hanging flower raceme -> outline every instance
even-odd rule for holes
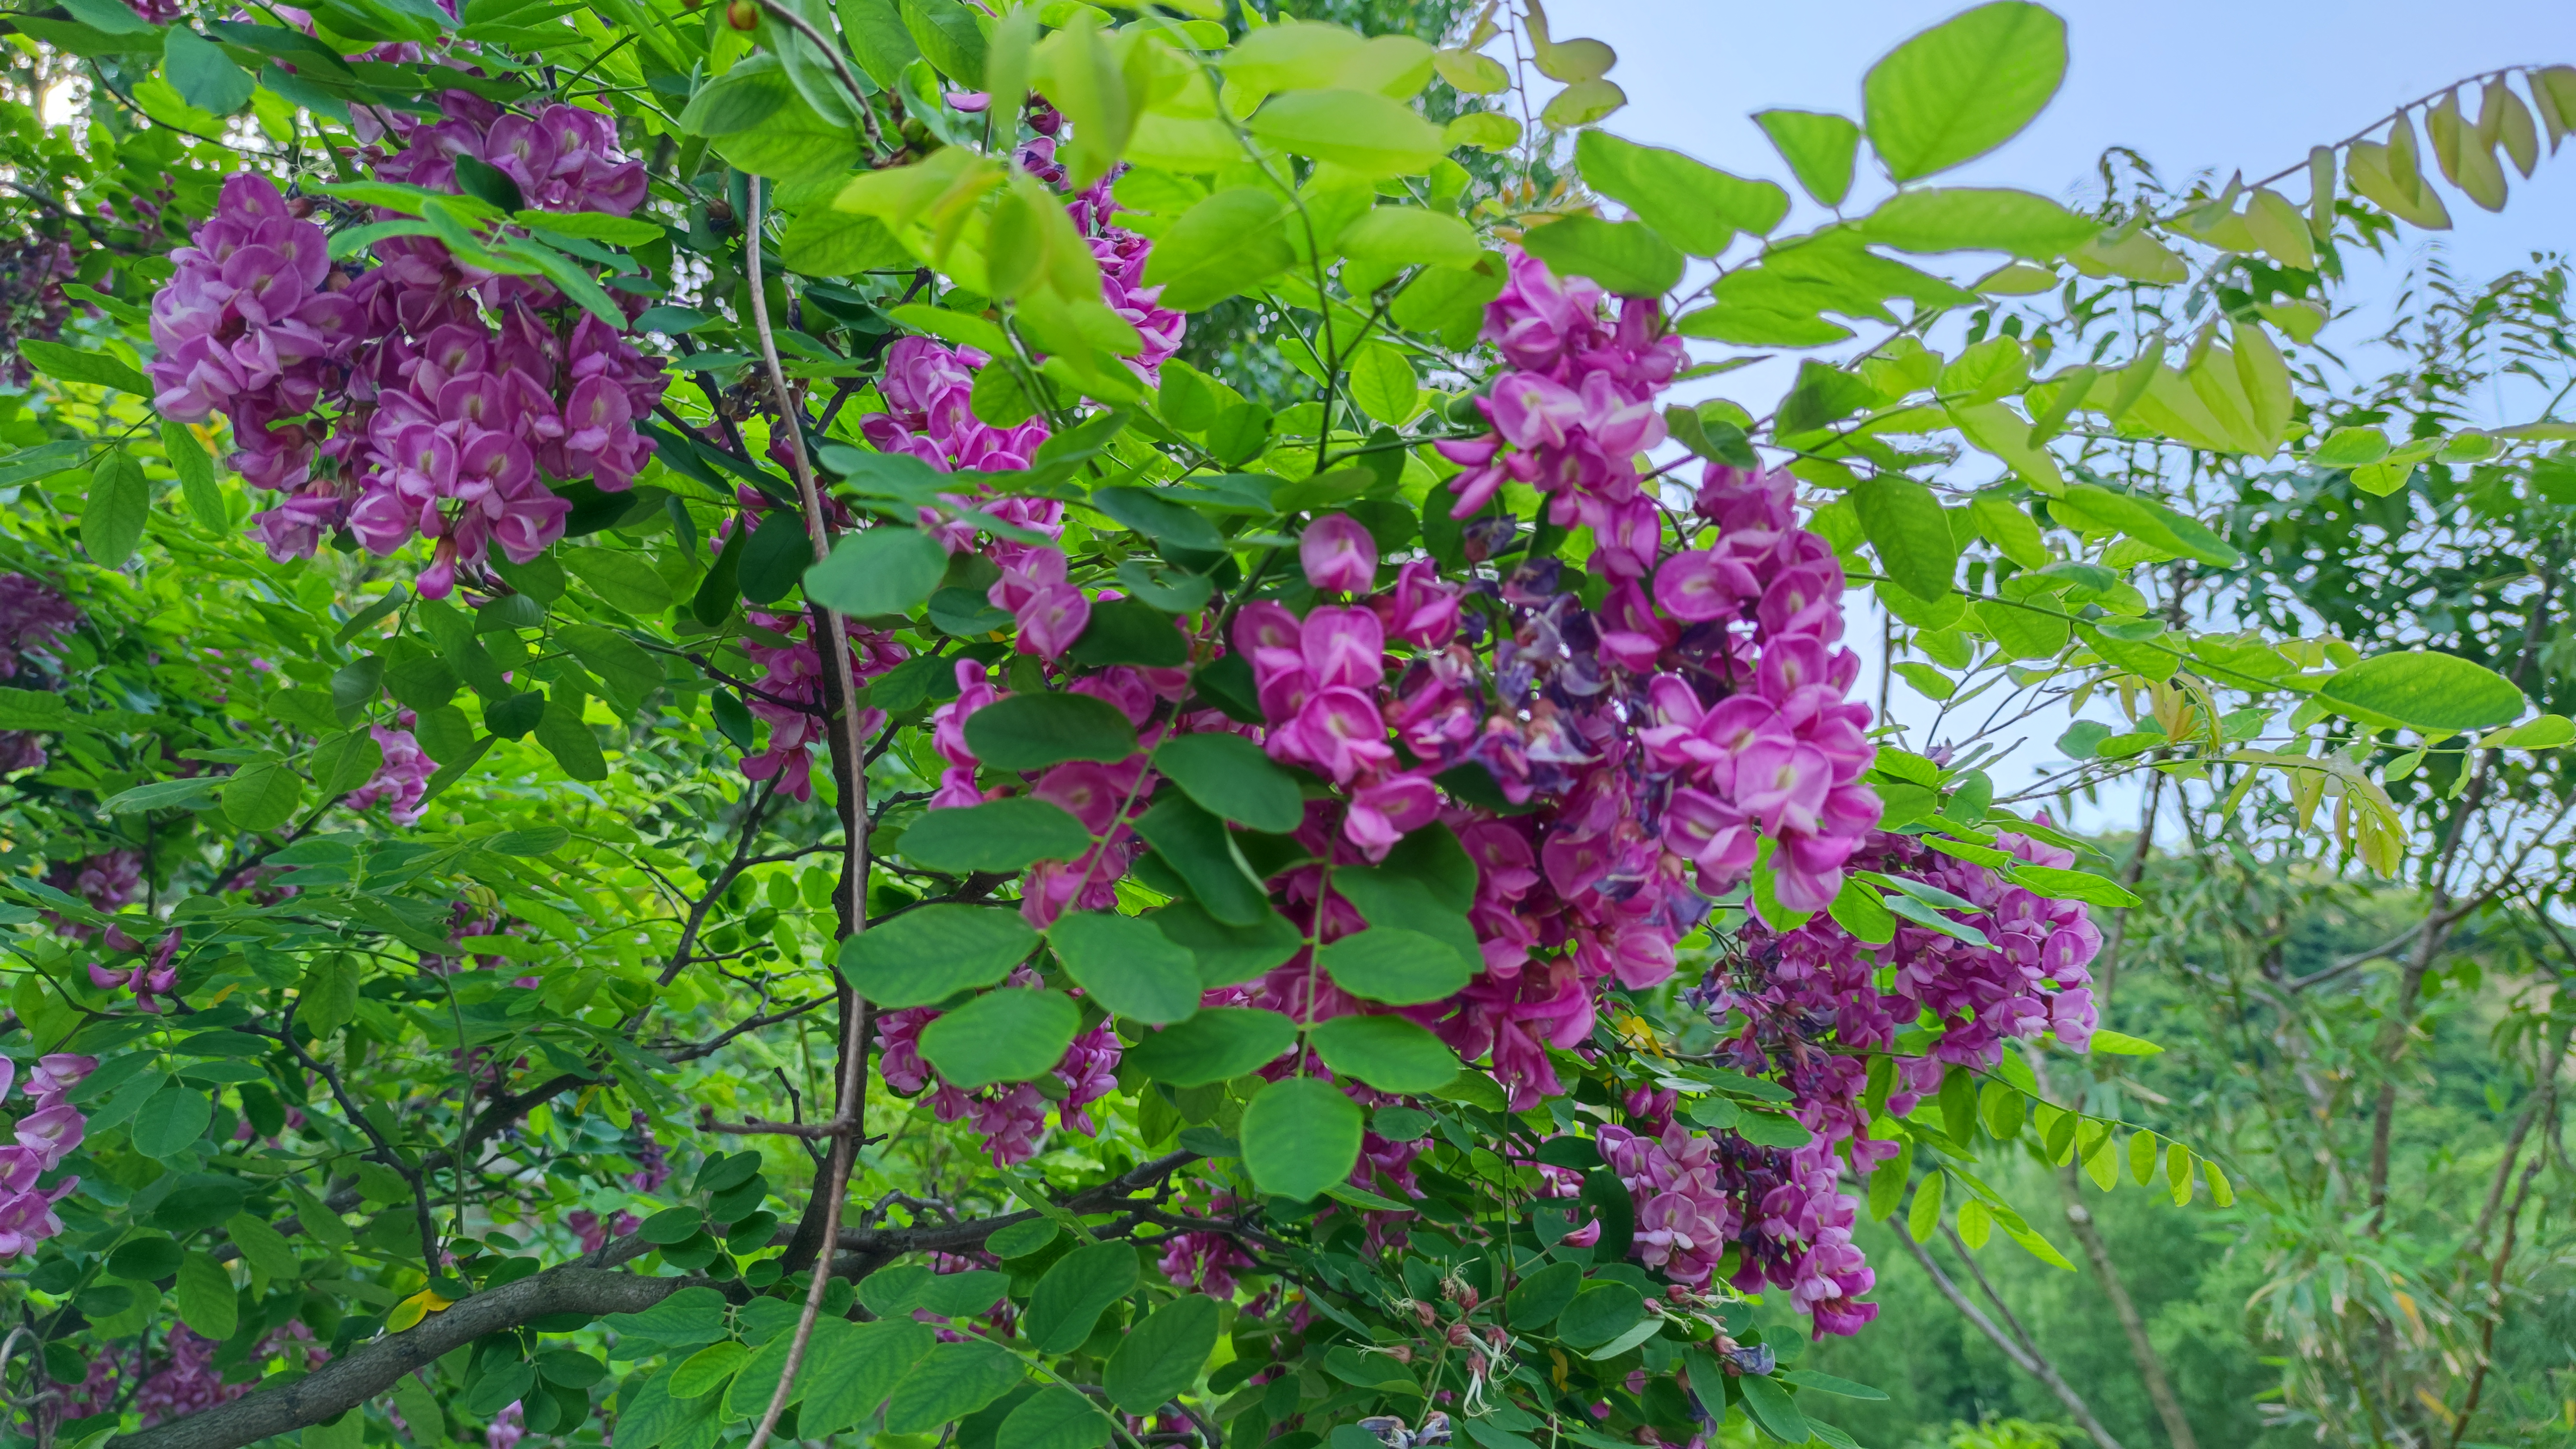
[[[59,686],[52,674],[32,666],[55,659],[62,639],[80,625],[80,611],[59,591],[43,580],[21,573],[0,574],[0,680],[18,688],[51,689]],[[0,775],[45,768],[50,759],[43,732],[36,731],[0,731]]]
[[[416,718],[410,710],[398,712],[399,727],[370,726],[371,736],[381,751],[382,762],[367,782],[349,794],[343,802],[351,809],[363,810],[381,802],[388,805],[391,823],[404,828],[418,823],[423,814],[428,782],[439,766],[425,754],[410,729]]]
[[[305,488],[326,425],[303,421],[339,383],[365,322],[362,306],[350,293],[351,277],[329,261],[327,235],[265,177],[245,171],[224,181],[213,216],[192,232],[193,245],[173,251],[174,274],[153,299],[151,332],[158,356],[147,366],[159,412],[173,420],[202,424],[219,413],[230,423],[235,449],[229,463],[255,486],[293,494]],[[307,506],[307,524],[276,519],[258,526],[275,555],[281,539],[302,536],[306,553],[326,523]]]
[[[460,262],[438,239],[406,235],[373,243],[380,264],[363,272],[329,263],[326,234],[264,178],[246,172],[227,181],[215,216],[176,254],[178,274],[154,302],[156,403],[166,416],[198,423],[220,411],[233,426],[233,464],[251,484],[286,495],[252,520],[255,531],[276,560],[311,555],[325,535],[344,528],[373,553],[390,554],[417,536],[434,540],[433,561],[418,582],[424,597],[446,597],[460,568],[480,565],[493,549],[526,564],[560,537],[570,506],[549,484],[587,478],[607,492],[628,489],[650,454],[635,424],[660,402],[662,370],[618,330],[541,280],[493,273]],[[460,90],[441,97],[445,118],[425,126],[398,110],[381,136],[404,144],[369,148],[380,178],[454,193],[457,158],[471,156],[508,175],[530,209],[626,215],[645,198],[643,165],[619,154],[608,118],[560,104],[523,117]]]
[[[0,1257],[18,1257],[31,1253],[37,1244],[64,1231],[53,1208],[78,1187],[79,1177],[67,1175],[48,1187],[42,1183],[84,1139],[87,1116],[68,1102],[67,1095],[99,1064],[96,1056],[53,1054],[42,1057],[24,1085],[31,1107],[15,1124],[13,1145],[0,1147]],[[6,1098],[16,1072],[16,1063],[0,1057],[0,1098]]]
[[[825,742],[825,668],[822,650],[807,637],[808,620],[801,614],[754,611],[749,620],[768,637],[750,636],[743,648],[763,672],[746,704],[750,713],[770,727],[766,747],[741,761],[742,774],[752,780],[778,779],[780,791],[800,801],[812,799],[811,777],[814,749]],[[886,633],[846,625],[853,680],[862,685],[885,674],[910,656],[908,650]],[[862,711],[858,725],[862,733],[873,736],[885,723],[884,712],[870,708]]]
[[[1009,1168],[1036,1156],[1045,1133],[1050,1095],[1031,1082],[1009,1083],[967,1092],[941,1080],[919,1053],[920,1033],[943,1014],[934,1008],[912,1008],[880,1014],[874,1040],[884,1081],[896,1093],[914,1097],[936,1082],[931,1098],[936,1117],[945,1123],[969,1118],[996,1166]],[[1114,1091],[1121,1050],[1117,1037],[1105,1022],[1075,1037],[1050,1074],[1060,1090],[1053,1097],[1063,1126],[1088,1138],[1099,1130],[1085,1108]],[[1022,989],[1037,985],[1035,973],[1022,966],[1004,984],[1004,989]]]

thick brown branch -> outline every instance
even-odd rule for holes
[[[649,1277],[574,1263],[460,1301],[409,1330],[327,1363],[308,1377],[115,1439],[116,1449],[232,1449],[328,1420],[391,1389],[403,1376],[480,1337],[553,1313],[609,1314],[643,1311],[698,1279]]]

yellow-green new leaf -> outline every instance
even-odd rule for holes
[[[1855,153],[1861,132],[1859,125],[1841,115],[1790,110],[1767,110],[1753,116],[1782,157],[1786,160],[1803,188],[1820,204],[1830,207],[1839,206],[1848,194],[1853,177]]]
[[[1378,206],[1347,225],[1338,239],[1339,249],[1349,258],[1395,264],[1472,268],[1485,255],[1472,230],[1457,217],[1413,206]]]
[[[1575,157],[1585,179],[1595,190],[1616,200],[1691,256],[1713,257],[1723,251],[1738,231],[1766,235],[1786,216],[1788,194],[1774,183],[1741,179],[1674,151],[1644,146],[1597,131],[1586,131],[1578,138]]]
[[[1989,152],[2023,130],[2052,99],[2063,79],[2068,59],[2064,22],[2046,8],[2020,0],[1999,0],[1967,11],[1911,38],[1871,68],[1864,83],[1865,117],[1873,148],[1898,182],[1934,174]]]
[[[1902,192],[1884,202],[1863,222],[1868,240],[1909,252],[2000,251],[2038,261],[2051,261],[2092,239],[2100,224],[2031,192],[2002,188],[1929,188]]]
[[[1425,173],[1446,151],[1439,129],[1412,109],[1380,93],[1338,89],[1300,92],[1275,97],[1252,118],[1250,129],[1263,143],[1345,167],[1372,180]]]

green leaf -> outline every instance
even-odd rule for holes
[[[2563,715],[2543,714],[2510,729],[2484,737],[2478,743],[2479,748],[2513,748],[2533,751],[2558,748],[2576,742],[2576,722]]]
[[[1511,1290],[1505,1301],[1505,1311],[1516,1331],[1534,1331],[1545,1328],[1570,1304],[1583,1285],[1583,1267],[1578,1264],[1560,1261],[1548,1265],[1530,1274]]]
[[[834,211],[826,207],[810,207],[791,218],[779,242],[779,262],[788,269],[810,277],[851,276],[862,272],[912,265],[912,255],[882,221],[874,217]]]
[[[1855,877],[1847,877],[1836,897],[1828,906],[1828,914],[1857,940],[1870,945],[1886,945],[1894,939],[1895,919],[1882,896],[1875,888]]]
[[[1560,275],[1586,275],[1616,294],[1658,298],[1679,282],[1684,264],[1684,255],[1647,224],[1637,221],[1611,222],[1583,216],[1572,216],[1529,229],[1522,238],[1522,247]]]
[[[252,832],[268,831],[282,824],[293,815],[301,799],[305,782],[282,762],[266,761],[245,766],[223,785],[220,796],[226,817],[238,828]]]
[[[1473,267],[1485,254],[1471,227],[1454,216],[1414,206],[1386,205],[1373,208],[1342,229],[1337,244],[1344,257],[1393,265],[1427,265],[1458,268]]]
[[[1865,533],[1891,578],[1905,593],[1932,600],[1950,592],[1960,551],[1944,510],[1926,486],[1902,474],[1880,471],[1862,479],[1849,493]]]
[[[1581,1289],[1557,1316],[1557,1336],[1574,1347],[1587,1349],[1612,1340],[1635,1325],[1643,1315],[1642,1298],[1634,1287],[1612,1279],[1593,1282]]]
[[[1462,1069],[1456,1053],[1430,1031],[1403,1018],[1389,1015],[1349,1015],[1327,1020],[1314,1026],[1310,1039],[1328,1067],[1337,1075],[1355,1077],[1380,1090],[1398,1094],[1425,1093],[1446,1085]]]
[[[859,1298],[873,1311],[888,1318],[903,1318],[920,1309],[951,1319],[976,1317],[990,1309],[1011,1287],[1009,1274],[988,1270],[935,1274],[925,1265],[914,1264],[877,1273],[862,1283]]]
[[[1368,180],[1427,173],[1446,152],[1440,129],[1404,104],[1379,93],[1351,90],[1305,90],[1272,97],[1248,124],[1253,135],[1266,144],[1338,165]]]
[[[1070,998],[1056,991],[1011,988],[992,991],[935,1020],[920,1034],[920,1053],[951,1085],[970,1091],[999,1082],[1026,1081],[1047,1073],[1061,1060],[1081,1022],[1081,1011]]]
[[[1781,109],[1758,112],[1753,117],[1791,168],[1804,189],[1821,205],[1838,208],[1848,194],[1853,177],[1854,159],[1862,128],[1841,115]]]
[[[1874,1387],[1814,1370],[1793,1370],[1781,1376],[1790,1384],[1828,1394],[1857,1400],[1884,1401],[1890,1398],[1888,1394]]]
[[[1420,386],[1411,363],[1399,349],[1380,342],[1364,343],[1349,361],[1349,395],[1362,412],[1374,420],[1397,427],[1411,420],[1420,409]]]
[[[886,1405],[884,1428],[887,1433],[910,1434],[939,1429],[993,1402],[1025,1378],[1025,1368],[1005,1350],[988,1340],[972,1338],[934,1345],[903,1380]]]
[[[176,1306],[181,1321],[200,1336],[219,1342],[230,1338],[238,1325],[236,1290],[228,1271],[205,1252],[191,1252],[181,1261],[176,1277]]]
[[[1012,908],[935,904],[919,907],[849,938],[841,947],[841,961],[855,989],[883,1009],[932,1005],[963,990],[990,986],[1004,978],[1038,944],[1038,936]]]
[[[1112,1435],[1112,1422],[1079,1390],[1060,1383],[1044,1387],[1018,1404],[1000,1423],[993,1443],[1017,1449],[1099,1449]]]
[[[1747,1414],[1770,1436],[1790,1445],[1806,1444],[1813,1436],[1814,1430],[1789,1393],[1769,1376],[1747,1375],[1737,1380]]]
[[[904,26],[923,57],[945,75],[960,83],[962,88],[979,88],[983,82],[988,45],[974,13],[958,0],[901,0],[900,13]]]
[[[1674,151],[1642,146],[1593,129],[1579,134],[1575,153],[1582,175],[1594,189],[1622,203],[1636,217],[1690,256],[1713,257],[1724,251],[1737,231],[1763,236],[1779,225],[1788,210],[1788,194],[1775,183],[1743,180]]]
[[[545,748],[568,777],[577,781],[594,782],[608,779],[609,770],[595,734],[583,718],[584,695],[568,692],[559,685],[547,695],[533,734],[539,744]]]
[[[825,181],[848,172],[859,158],[858,140],[851,126],[820,116],[801,96],[785,95],[776,109],[755,126],[715,138],[711,147],[737,168],[787,184]]]
[[[2109,908],[2121,908],[2140,904],[2140,898],[2128,889],[2107,878],[2085,871],[2030,865],[2012,867],[2010,875],[2015,882],[2045,898],[2077,901]]]
[[[1940,1223],[1943,1205],[1946,1174],[1935,1171],[1928,1175],[1916,1190],[1906,1224],[1909,1235],[1919,1242],[1929,1242]]]
[[[222,492],[217,484],[212,460],[189,428],[180,423],[165,421],[160,430],[166,455],[192,513],[202,530],[221,536],[231,531]]]
[[[1162,286],[1162,305],[1186,312],[1197,312],[1273,277],[1294,263],[1296,254],[1280,224],[1290,204],[1274,190],[1262,187],[1238,187],[1217,191],[1184,212],[1158,238],[1147,260],[1143,281],[1149,286]]]
[[[19,355],[37,370],[60,381],[93,384],[120,390],[149,401],[156,392],[144,375],[107,352],[29,338],[17,344]]]
[[[665,673],[657,658],[624,634],[592,624],[574,624],[561,627],[554,636],[572,651],[577,660],[608,688],[609,698],[623,708],[634,710],[664,681]]]
[[[357,972],[346,958],[334,954],[315,956],[300,980],[294,1016],[320,1041],[354,1018],[358,989]]]
[[[898,848],[905,857],[932,869],[962,875],[973,871],[1016,873],[1037,860],[1072,860],[1089,847],[1092,839],[1081,823],[1060,807],[1035,797],[1014,797],[969,807],[929,810],[904,830]]]
[[[1872,147],[1895,180],[1903,182],[1940,172],[1992,150],[2023,130],[2053,98],[2063,79],[2068,59],[2064,22],[2044,7],[2021,0],[1997,0],[1962,13],[1909,39],[1871,68],[1864,84],[1865,117]]]
[[[795,1338],[792,1331],[781,1333],[759,1347],[730,1380],[722,1398],[723,1416],[730,1418],[756,1418],[763,1414],[776,1392]],[[826,1317],[817,1319],[814,1342],[809,1344],[809,1352],[820,1347],[820,1341],[832,1332],[857,1326]],[[816,1381],[810,1365],[801,1369],[788,1403],[795,1404]]]
[[[1295,778],[1268,758],[1261,747],[1235,734],[1201,733],[1176,735],[1153,751],[1153,767],[1205,809],[1253,830],[1282,835],[1295,830],[1304,822],[1304,804]]]
[[[2089,1050],[2113,1055],[2138,1056],[2160,1054],[2164,1049],[2155,1043],[2114,1031],[2096,1029],[2091,1038]]]
[[[559,561],[568,572],[585,583],[601,599],[616,608],[637,615],[653,615],[669,608],[674,600],[671,588],[643,555],[605,547],[567,548],[556,551]]]
[[[2456,732],[2491,727],[2516,719],[2528,705],[2523,693],[2512,682],[2491,670],[2459,656],[2427,651],[2410,651],[2373,656],[2336,673],[2318,689],[2318,698],[2358,714],[2429,732]]]
[[[1124,1019],[1161,1026],[1185,1020],[1197,1011],[1203,988],[1193,956],[1145,919],[1108,912],[1067,912],[1050,927],[1047,935],[1070,976],[1094,999]]]
[[[158,781],[125,790],[103,802],[99,808],[102,814],[111,816],[162,809],[197,809],[214,799],[217,792],[227,781],[222,777],[201,777],[191,779]]]
[[[1213,1084],[1249,1074],[1274,1060],[1297,1040],[1297,1027],[1285,1015],[1264,1009],[1204,1008],[1185,1022],[1150,1034],[1124,1056],[1152,1080],[1183,1088]]]
[[[1134,728],[1114,706],[1090,696],[1067,693],[1014,694],[976,711],[968,719],[964,731],[968,747],[987,767],[1024,772],[1077,759],[1115,764],[1137,753]]]
[[[947,565],[947,554],[937,541],[918,529],[899,525],[877,527],[843,536],[823,562],[811,565],[803,574],[807,597],[826,608],[858,618],[906,615],[922,605],[938,585]]]
[[[189,1149],[203,1137],[212,1119],[212,1096],[201,1089],[172,1082],[151,1094],[136,1112],[130,1137],[136,1150],[151,1158],[167,1159]]]
[[[1221,551],[1227,547],[1227,540],[1203,515],[1190,506],[1144,488],[1119,486],[1097,488],[1090,499],[1091,505],[1127,527],[1156,540],[1192,550]]]
[[[1334,1085],[1316,1078],[1293,1078],[1275,1083],[1258,1094],[1244,1111],[1241,1129],[1244,1165],[1261,1192],[1304,1202],[1348,1177],[1357,1161],[1365,1124],[1359,1106]]]
[[[334,800],[359,787],[376,774],[383,764],[383,751],[370,730],[362,728],[338,734],[318,746],[309,761],[313,779],[324,799]]]
[[[1171,616],[1140,599],[1126,598],[1092,603],[1089,623],[1066,656],[1076,663],[1094,667],[1122,664],[1153,668],[1180,668],[1188,663],[1188,642]]]
[[[152,490],[138,463],[122,449],[110,449],[92,472],[80,520],[81,540],[93,562],[104,568],[120,568],[133,554],[141,538],[149,515]]]
[[[2052,261],[2095,237],[2101,223],[2076,214],[2046,198],[2025,191],[1997,188],[1929,188],[1897,193],[1862,222],[1867,240],[1909,252],[2001,251],[2039,261]]]
[[[1138,1281],[1137,1249],[1130,1243],[1114,1241],[1078,1248],[1059,1259],[1040,1279],[1031,1296],[1022,1326],[1033,1348],[1040,1353],[1063,1354],[1080,1346],[1090,1335],[1101,1313],[1132,1290]]]
[[[2060,498],[2051,500],[2052,511],[2067,514],[2069,522],[2112,529],[2169,554],[2187,557],[2222,568],[2241,566],[2244,556],[2200,522],[2143,496],[2119,493],[2091,484],[2074,484]]]
[[[935,1344],[934,1330],[928,1325],[902,1318],[850,1326],[852,1331],[817,1340],[808,1373],[813,1381],[799,1415],[799,1432],[816,1437],[841,1433],[869,1418]]]
[[[1288,961],[1305,943],[1302,934],[1275,910],[1252,926],[1233,926],[1216,920],[1197,901],[1179,901],[1153,913],[1148,919],[1170,939],[1193,954],[1202,987],[1211,989],[1251,980]]]
[[[1231,838],[1222,820],[1178,793],[1166,793],[1134,825],[1135,830],[1182,879],[1197,900],[1214,919],[1231,925],[1258,926],[1274,914],[1266,891]],[[997,704],[969,719],[969,743],[973,744],[972,725]]]
[[[844,37],[863,71],[882,90],[895,90],[903,67],[922,56],[902,17],[897,0],[837,0],[836,9]]]
[[[1416,1005],[1441,1000],[1463,988],[1473,972],[1444,942],[1411,930],[1387,926],[1374,926],[1322,946],[1315,954],[1318,961],[1342,989],[1365,999],[1395,1005]]]
[[[1102,1382],[1112,1402],[1126,1413],[1142,1415],[1161,1407],[1196,1383],[1200,1371],[1213,1351],[1223,1313],[1217,1301],[1203,1293],[1188,1293],[1159,1308],[1128,1331],[1105,1365]]]

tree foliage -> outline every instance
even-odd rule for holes
[[[2377,501],[2469,463],[2488,517],[2564,466],[2562,422],[2481,431],[2431,409],[2400,440],[2300,389],[2344,249],[2445,218],[2433,173],[2486,206],[2576,119],[2576,70],[2519,72],[2314,158],[2304,210],[2267,184],[2095,212],[1941,178],[2026,127],[2064,74],[2065,26],[2037,5],[1985,4],[1903,43],[1867,71],[1860,116],[1767,115],[1792,179],[1834,219],[1791,235],[1788,188],[1618,138],[1611,49],[1494,3],[1429,36],[1246,8],[737,0],[722,6],[346,0],[258,14],[70,0],[8,19],[28,98],[8,146],[33,244],[11,284],[4,740],[14,1147],[0,1148],[17,1428],[38,1442],[222,1449],[293,1431],[315,1449],[532,1433],[646,1449],[838,1436],[963,1445],[1683,1443],[1704,1434],[1848,1445],[1834,1403],[1876,1391],[1797,1364],[1806,1338],[1866,1332],[1878,1270],[1854,1240],[1863,1213],[2072,1262],[1992,1179],[2006,1143],[2224,1208],[2241,1189],[2207,1144],[2135,1127],[2118,1097],[2052,1099],[2046,1064],[2155,1047],[2098,1027],[2094,961],[2139,878],[1979,769],[1994,741],[1906,739],[1865,704],[1846,598],[1866,587],[1921,656],[1892,666],[1934,698],[2143,700],[2125,731],[2075,740],[2067,790],[2150,769],[2330,828],[2344,858],[2431,883],[2434,943],[2524,860],[2391,782],[2491,778],[2533,801],[2576,727],[2530,708],[2534,626],[2395,636],[2272,603],[2306,572],[2248,573],[2336,515],[2260,492],[2282,459]],[[1668,402],[1671,386],[1782,350],[1806,355],[1772,411]],[[2188,585],[2249,579],[2240,615],[2184,607]],[[2431,961],[2415,966],[2379,1055],[2392,1061]],[[2527,598],[2479,575],[2478,609]]]

